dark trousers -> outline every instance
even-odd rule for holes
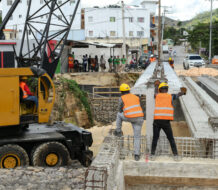
[[[87,67],[87,64],[83,64],[83,71],[86,72],[87,70],[86,71]]]
[[[153,125],[153,137],[151,153],[153,156],[155,153],[156,148],[160,133],[160,131],[162,128],[165,133],[170,143],[172,151],[174,155],[178,155],[176,144],[174,139],[172,129],[170,123],[170,121],[168,120],[154,120]]]

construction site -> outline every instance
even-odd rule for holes
[[[0,89],[0,190],[36,190],[40,189],[77,190],[81,189],[90,190],[218,190],[218,65],[196,63],[193,67],[185,68],[184,62],[188,50],[184,44],[173,46],[172,50],[178,53],[173,57],[174,63],[173,68],[170,62],[172,56],[164,54],[161,49],[161,31],[159,22],[157,56],[145,68],[124,70],[126,68],[116,70],[117,66],[106,64],[106,70],[96,71],[73,72],[68,70],[68,55],[78,47],[78,51],[85,51],[84,47],[89,45],[96,46],[94,51],[117,52],[122,45],[92,43],[83,41],[69,40],[68,36],[76,16],[80,1],[76,1],[73,14],[67,19],[63,8],[67,2],[71,5],[72,1],[68,0],[62,4],[54,0],[46,1],[39,9],[31,7],[32,0],[27,3],[27,12],[21,40],[6,40],[3,31],[20,1],[14,0],[0,26]],[[153,124],[155,119],[156,101],[156,87],[161,94],[161,84],[166,84],[173,110],[173,119],[169,119],[178,151],[176,155],[172,152],[169,138],[161,130],[154,159],[152,159]],[[121,122],[122,127],[120,136],[116,134],[120,100],[123,96],[121,88],[123,84],[128,85],[130,94],[139,97],[143,115],[143,122],[140,135],[139,156],[136,160],[134,126],[131,122]],[[53,16],[65,21],[61,24],[53,22]],[[34,24],[45,24],[42,32]],[[47,22],[34,20],[46,16]],[[54,26],[62,27],[62,30],[50,30]],[[123,52],[128,54],[126,43]],[[122,1],[122,14],[124,14],[124,5]],[[29,39],[29,34],[33,35],[34,39]],[[177,95],[176,100],[172,99],[173,95]],[[46,6],[46,13],[41,12]],[[137,55],[132,53],[129,57]],[[123,105],[122,111],[126,112]],[[57,15],[62,14],[61,19]],[[150,58],[155,57],[151,53]],[[115,70],[109,68],[115,66]]]

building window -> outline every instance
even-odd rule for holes
[[[40,0],[40,4],[43,4],[43,0]]]
[[[89,36],[93,36],[93,31],[89,31]]]
[[[10,34],[10,39],[14,38],[13,37],[13,34],[11,32]]]
[[[75,0],[70,0],[70,5],[73,4],[75,4]]]
[[[60,0],[58,2],[59,5],[62,4],[62,1]]]
[[[133,37],[133,33],[135,33],[133,31],[129,31],[129,36],[132,37]]]
[[[115,22],[116,20],[116,18],[114,17],[110,17],[110,22]]]
[[[62,20],[62,15],[58,15],[58,20]]]
[[[88,22],[93,22],[93,17],[91,16],[88,17]]]
[[[116,32],[114,31],[110,31],[110,36],[116,36]]]
[[[22,18],[22,15],[19,15],[19,18]]]
[[[137,31],[137,36],[139,37],[143,37],[144,35],[144,31]]]
[[[132,23],[133,23],[133,17],[129,17],[129,22]]]
[[[12,5],[12,0],[7,0],[7,5]]]
[[[137,21],[141,23],[144,23],[144,17],[138,17]]]

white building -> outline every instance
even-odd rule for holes
[[[149,49],[150,53],[151,51],[156,54],[157,54],[158,37],[158,28],[156,24],[157,23],[155,19],[155,16],[156,14],[159,0],[144,0],[141,2],[141,6],[146,9],[149,10],[150,14],[150,32]]]
[[[28,4],[29,0],[20,0],[20,2],[17,7],[12,16],[8,22],[5,28],[14,30],[19,31],[17,35],[20,40],[24,29],[24,25],[26,17],[28,6]],[[46,23],[48,18],[48,14],[49,10],[47,6],[44,7],[46,8],[44,8],[37,13],[34,17],[40,16],[33,21],[40,22],[38,23],[32,23],[37,30],[41,32],[42,32],[45,26],[46,25],[42,23]],[[61,9],[62,9],[67,20],[69,21],[73,14],[75,6],[77,1],[75,0],[70,0],[69,2],[63,5]],[[71,30],[77,30],[81,29],[81,5],[79,5],[75,19],[73,24]],[[14,1],[15,0],[2,0],[2,17],[4,18]],[[35,13],[37,10],[45,4],[44,0],[32,0],[31,8],[30,13],[31,14]],[[57,18],[56,16],[52,16],[52,23],[61,25],[62,23],[61,19],[64,20],[63,16],[62,16],[60,11],[56,11]],[[51,25],[50,28],[51,32],[52,30],[56,31],[61,29],[61,27]],[[58,0],[58,5],[59,5],[63,4],[66,0]],[[33,38],[33,36],[29,30],[29,39]],[[34,35],[37,35],[37,33],[35,30],[36,34]]]
[[[157,10],[157,5],[159,1],[157,0],[143,0],[141,3],[142,7],[148,10],[149,10],[151,15],[155,15]]]
[[[115,38],[122,38],[123,36],[122,21],[122,9],[120,8],[88,8],[90,9],[85,9],[85,29],[86,37],[91,38],[108,38],[106,37]],[[125,12],[124,16],[125,18],[125,22],[126,38],[148,38],[150,34],[150,18],[149,13],[150,12],[145,9],[137,8],[138,9],[129,8],[125,8]]]

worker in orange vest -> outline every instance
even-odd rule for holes
[[[120,85],[121,97],[119,100],[119,112],[117,113],[116,126],[116,130],[114,131],[114,135],[120,137],[123,135],[122,130],[122,122],[125,121],[131,122],[133,128],[134,134],[134,151],[135,159],[137,162],[140,158],[140,154],[141,136],[141,129],[143,124],[144,118],[144,114],[141,106],[139,97],[135,95],[130,93],[130,89],[129,85],[125,84]]]
[[[159,81],[155,81],[155,109],[154,113],[153,132],[153,138],[151,150],[151,160],[155,160],[155,152],[157,144],[159,138],[160,130],[163,129],[170,143],[172,151],[174,155],[174,160],[179,161],[179,158],[178,153],[171,126],[170,121],[174,121],[174,110],[172,102],[181,96],[186,94],[186,88],[181,88],[181,92],[177,94],[169,94],[168,91],[168,84],[166,83],[160,83]]]
[[[150,56],[150,63],[156,61],[156,59],[153,54]]]
[[[169,56],[169,61],[168,61],[171,67],[174,69],[174,60],[170,57]]]
[[[22,91],[23,95],[22,99],[24,100],[33,101],[36,105],[36,110],[38,107],[38,98],[35,96],[34,95],[30,90],[27,84],[27,81],[28,77],[24,76],[22,78],[21,76],[19,87],[20,85],[20,87]]]
[[[74,59],[72,55],[70,54],[69,53],[68,60],[68,72],[72,72],[74,67]]]

